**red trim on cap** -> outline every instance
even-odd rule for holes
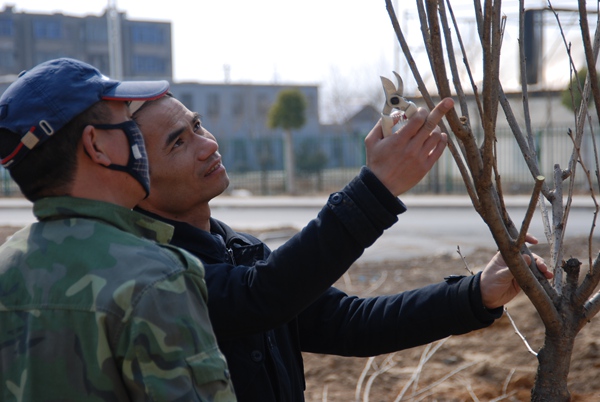
[[[153,97],[138,98],[130,97],[112,97],[104,96],[103,95],[102,100],[111,101],[150,101],[158,99],[164,96],[168,91],[168,89],[163,92]]]
[[[24,144],[21,141],[19,144],[12,153],[5,158],[0,161],[2,165],[4,165],[17,155],[21,148],[22,148]]]

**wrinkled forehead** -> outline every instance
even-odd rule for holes
[[[134,114],[134,117],[142,132],[147,145],[151,147],[158,146],[162,146],[165,141],[176,132],[185,130],[189,124],[188,121],[193,114],[189,111],[176,99],[169,97],[163,97],[163,98],[153,101]]]

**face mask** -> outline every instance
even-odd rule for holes
[[[119,129],[125,133],[130,145],[130,153],[127,165],[121,165],[111,164],[106,168],[125,172],[129,174],[140,183],[146,192],[146,197],[148,197],[150,189],[150,183],[148,167],[148,160],[142,134],[135,122],[131,120],[116,124],[101,124],[93,125],[93,127],[106,130]]]

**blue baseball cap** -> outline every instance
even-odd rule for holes
[[[157,99],[163,96],[169,89],[169,81],[122,81],[112,80],[103,75],[95,67],[75,59],[62,58],[43,62],[30,70],[22,72],[0,97],[0,128],[7,129],[21,136],[20,142],[10,155],[2,155],[1,166],[11,169],[32,149],[41,144],[77,116],[101,100],[116,101],[145,101]]]

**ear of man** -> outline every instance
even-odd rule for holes
[[[83,130],[81,141],[84,151],[88,155],[92,162],[105,166],[105,167],[111,165],[112,161],[109,149],[109,144],[110,138],[101,130],[97,129],[91,125],[87,125]]]

